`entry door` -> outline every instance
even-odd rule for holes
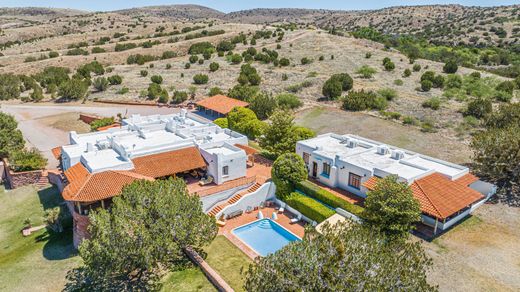
[[[317,168],[318,166],[316,162],[313,162],[312,172],[312,176],[315,177],[317,176]]]

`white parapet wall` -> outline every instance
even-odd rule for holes
[[[220,211],[215,217],[219,218],[223,215],[225,216],[236,211],[240,210],[245,211],[249,207],[253,208],[259,206],[263,202],[270,200],[274,200],[275,198],[276,185],[272,182],[266,182],[258,189],[254,192],[245,195],[239,200],[235,203],[227,206]]]

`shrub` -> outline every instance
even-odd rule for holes
[[[424,80],[422,81],[421,82],[421,90],[425,92],[426,92],[430,91],[433,85],[432,81],[428,80]]]
[[[356,111],[360,111],[370,109],[384,110],[387,106],[387,102],[385,98],[379,96],[375,93],[371,91],[359,90],[361,91],[351,91],[344,97],[343,102],[343,109],[348,110]]]
[[[516,84],[512,81],[503,81],[496,86],[496,90],[505,92],[511,94],[512,94],[516,86]]]
[[[220,127],[223,128],[228,128],[228,122],[227,118],[218,118],[213,121],[213,123],[214,123]]]
[[[158,98],[161,94],[163,90],[159,84],[155,83],[151,83],[148,88],[147,91],[147,97],[150,99],[154,99]]]
[[[202,74],[196,74],[193,78],[194,83],[197,84],[205,84],[207,83],[209,79],[208,75]]]
[[[160,75],[154,75],[152,76],[151,77],[151,81],[154,83],[158,84],[162,84],[163,80],[162,76]]]
[[[107,51],[103,48],[99,47],[93,47],[91,50],[91,52],[92,54],[103,53]]]
[[[76,100],[81,99],[85,97],[88,89],[88,83],[82,80],[76,79],[70,79],[70,80],[63,82],[59,87],[58,94],[62,97],[66,99],[72,99]]]
[[[366,60],[367,59],[370,59],[372,55],[372,53],[371,52],[367,52],[365,55]]]
[[[177,55],[178,54],[173,51],[164,51],[161,56],[161,60],[162,58],[163,60],[173,58],[177,56]]]
[[[104,118],[93,121],[90,125],[92,131],[96,131],[98,128],[103,127],[110,125],[112,125],[114,122],[114,118],[112,117],[106,117],[108,118]]]
[[[172,99],[172,103],[177,104],[179,104],[187,100],[188,99],[188,95],[187,92],[183,91],[175,91],[173,94]]]
[[[421,70],[421,65],[417,64],[415,64],[412,69],[414,72],[417,72]]]
[[[148,71],[146,70],[142,70],[141,69],[140,74],[142,77],[146,77],[148,75]]]
[[[331,77],[324,84],[322,88],[322,94],[329,99],[335,99],[341,96],[342,92],[342,83],[338,80]]]
[[[322,55],[320,56],[319,56],[318,60],[321,61],[325,60],[324,59],[324,56]]]
[[[414,117],[410,116],[407,116],[403,117],[403,124],[410,125],[416,125],[420,122]]]
[[[18,172],[26,171],[39,170],[44,169],[47,163],[47,159],[43,157],[43,155],[37,150],[33,148],[28,150],[24,149],[16,150],[9,154],[10,167],[13,171]]]
[[[204,59],[199,59],[198,62],[199,65],[202,65],[204,63]]]
[[[492,101],[486,98],[475,98],[469,102],[467,106],[467,108],[465,112],[465,115],[473,116],[479,119],[485,117],[492,112]]]
[[[217,51],[230,51],[234,49],[236,45],[229,41],[224,41],[226,40],[222,41],[216,46]]]
[[[440,75],[436,75],[433,80],[432,83],[433,87],[436,88],[443,88],[444,86],[445,80],[444,76]]]
[[[422,103],[422,107],[426,108],[430,108],[434,110],[438,110],[440,108],[441,100],[441,99],[437,97],[433,97],[427,100]]]
[[[304,180],[296,183],[295,188],[305,194],[321,202],[334,208],[340,208],[353,214],[358,216],[362,216],[364,208],[360,206],[351,203],[347,201],[336,196],[328,191],[313,183],[307,180]]]
[[[375,73],[377,73],[377,70],[367,65],[363,65],[363,66],[359,68],[356,72],[356,74],[359,74],[361,78],[368,79],[372,78]]]
[[[188,51],[189,54],[193,55],[197,54],[201,54],[205,52],[205,51],[209,51],[213,52],[215,48],[214,47],[210,42],[201,42],[191,45]]]
[[[199,59],[200,58],[196,55],[193,55],[189,57],[189,62],[193,64],[197,62]]]
[[[378,94],[385,98],[386,100],[390,101],[394,100],[397,96],[397,91],[393,89],[389,88],[383,88],[378,91]]]
[[[288,93],[284,93],[286,94],[280,94],[276,96],[277,102],[278,102],[278,106],[283,108],[294,109],[299,107],[303,105],[303,103],[296,95]]]
[[[212,62],[209,67],[211,72],[214,72],[218,70],[219,68],[219,63],[215,62]]]
[[[109,84],[109,81],[104,77],[99,77],[95,79],[93,83],[94,88],[95,88],[99,91],[104,91],[108,88]]]
[[[20,88],[22,84],[20,78],[13,74],[10,73],[6,74],[0,74],[0,100],[6,100],[19,98],[21,93]]]
[[[148,62],[154,61],[156,59],[155,57],[151,55],[147,55],[135,54],[136,55],[131,55],[127,57],[127,64],[135,64],[142,65]]]
[[[184,67],[186,68],[184,69],[188,69],[192,66],[191,65],[190,63],[186,63]]]
[[[211,96],[213,96],[223,94],[223,91],[218,87],[214,87],[210,88],[208,95]]]
[[[111,85],[118,85],[122,83],[122,77],[119,75],[115,75],[108,77],[108,80]]]
[[[342,88],[343,91],[347,91],[353,88],[353,80],[348,73],[342,73],[338,74],[335,74],[331,76],[331,79],[337,80],[337,81],[341,82]]]
[[[305,57],[301,59],[301,64],[304,65],[309,64],[313,61],[312,60],[306,57]]]
[[[117,94],[123,95],[129,92],[129,88],[125,87],[121,88],[121,89],[117,91]]]
[[[123,51],[136,48],[137,46],[137,44],[135,43],[127,43],[123,44],[117,43],[114,49],[117,52]]]
[[[422,132],[433,133],[437,132],[436,128],[435,127],[435,123],[431,120],[426,120],[421,123],[421,130]]]
[[[403,77],[407,77],[411,76],[412,73],[410,69],[406,68],[408,69],[405,69],[403,73]]]
[[[51,51],[50,53],[49,51],[49,58],[55,58],[59,56],[59,53],[55,51]]]
[[[433,82],[433,81],[435,77],[435,72],[431,71],[427,71],[425,72],[421,75],[421,79],[420,80],[422,81],[427,80]]]
[[[233,64],[237,64],[241,63],[243,59],[241,55],[237,54],[233,54],[230,59],[231,63]]]
[[[319,202],[311,198],[295,192],[294,192],[284,199],[288,205],[302,213],[306,217],[319,223],[324,221],[329,217],[335,214],[335,212]]]
[[[404,84],[403,80],[399,79],[397,79],[393,81],[394,85],[401,86]]]
[[[287,58],[281,58],[279,62],[279,65],[283,67],[291,65],[290,64],[290,60]]]
[[[456,61],[452,60],[448,60],[443,67],[443,72],[450,74],[456,73],[458,69],[458,65],[457,65]]]
[[[72,56],[79,55],[87,55],[89,54],[88,51],[85,50],[80,48],[74,48],[76,49],[72,49],[68,51],[67,51],[66,55]]]
[[[448,75],[445,83],[445,87],[448,89],[457,88],[457,89],[462,87],[463,81],[461,75],[451,74],[449,75]]]
[[[385,71],[393,71],[395,68],[395,64],[391,61],[389,61],[385,63],[384,66]]]

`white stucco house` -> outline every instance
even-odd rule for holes
[[[343,189],[355,195],[365,198],[369,190],[374,188],[378,179],[391,175],[396,175],[400,181],[407,183],[411,188],[415,197],[421,205],[423,223],[433,228],[435,233],[448,228],[468,215],[495,193],[496,189],[494,185],[481,181],[477,177],[470,173],[469,168],[431,157],[354,135],[339,135],[332,133],[327,133],[307,140],[299,141],[296,146],[296,153],[302,157],[308,169],[310,177],[328,186]]]

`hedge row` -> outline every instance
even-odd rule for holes
[[[299,182],[295,185],[296,189],[309,196],[334,208],[340,208],[353,214],[361,217],[364,210],[364,208],[360,206],[351,203],[336,196],[328,191],[313,183],[307,180]]]
[[[311,198],[295,192],[293,192],[284,200],[288,205],[302,213],[305,216],[319,223],[325,220],[329,217],[336,213],[319,202]]]

